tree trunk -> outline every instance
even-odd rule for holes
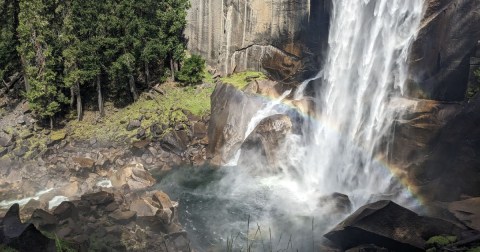
[[[149,64],[146,60],[145,62],[145,78],[146,86],[149,87],[150,87],[150,79]]]
[[[136,101],[138,100],[138,94],[136,89],[135,80],[133,76],[133,75],[130,74],[129,76],[129,80],[130,90],[133,96],[135,102]]]
[[[73,109],[75,102],[75,88],[72,86],[70,89],[70,96],[71,94],[70,103],[70,107]]]
[[[101,117],[103,117],[105,116],[104,107],[102,92],[101,87],[101,79],[99,74],[97,77],[97,88],[98,102],[99,112]]]
[[[80,86],[78,82],[76,83],[77,91],[76,95],[77,107],[77,117],[78,121],[81,121],[83,118],[83,112],[82,101],[81,97]]]
[[[175,81],[175,70],[174,61],[172,57],[170,60],[171,76],[171,81]]]
[[[52,115],[49,119],[50,123],[50,129],[53,130],[53,117]]]

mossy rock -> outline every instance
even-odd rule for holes
[[[440,248],[456,242],[457,241],[457,237],[455,236],[449,236],[444,235],[440,236],[435,236],[430,238],[426,243],[426,247],[429,248]]]
[[[67,135],[65,131],[55,131],[51,133],[50,136],[51,141],[58,142],[56,141],[60,141],[66,138]]]

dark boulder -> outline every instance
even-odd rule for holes
[[[82,201],[87,201],[92,205],[106,205],[110,203],[114,202],[114,195],[110,193],[104,191],[100,191],[100,192],[89,194],[82,195],[81,198]]]
[[[6,214],[4,218],[0,222],[0,243],[17,250],[22,251],[42,252],[47,251],[55,251],[55,242],[45,236],[39,231],[35,227],[32,223],[22,223],[20,219],[19,204],[14,204],[9,210]]]
[[[366,244],[371,244],[396,251],[424,251],[425,241],[431,237],[438,235],[445,234],[460,235],[463,230],[449,222],[443,220],[420,216],[413,212],[390,201],[380,201],[362,207],[342,222],[324,236],[345,250]]]
[[[163,149],[170,152],[180,155],[187,149],[188,142],[189,142],[188,136],[186,135],[184,131],[171,131],[165,135],[161,140],[160,143]]]

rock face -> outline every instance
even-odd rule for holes
[[[439,219],[418,216],[417,214],[390,201],[381,201],[364,206],[350,216],[331,231],[324,236],[345,250],[366,244],[372,244],[394,251],[424,251],[424,248],[426,240],[436,235],[447,234],[460,235],[462,230],[453,224]]]
[[[464,99],[469,76],[470,58],[475,55],[475,50],[477,43],[480,39],[480,2],[476,0],[430,0],[426,2],[426,12],[417,38],[412,47],[411,62],[411,76],[412,84],[410,88],[413,97],[445,101],[459,101]]]
[[[230,85],[218,83],[211,97],[212,108],[208,131],[209,142],[207,159],[210,159],[212,164],[217,165],[224,165],[232,158],[240,147],[245,137],[245,133],[249,122],[252,117],[261,104],[261,100],[256,96],[247,94]]]
[[[309,0],[275,0],[271,1],[257,0],[208,0],[202,1],[192,0],[187,19],[188,23],[185,34],[188,40],[188,47],[191,52],[202,55],[209,64],[221,70],[221,74],[229,74],[236,71],[257,70],[266,72],[276,79],[286,82],[301,79],[316,73],[321,65],[322,55],[325,50],[328,35],[330,0],[313,1]]]

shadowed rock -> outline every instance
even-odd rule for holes
[[[346,250],[358,246],[366,244],[371,244],[396,251],[424,251],[424,246],[427,239],[436,235],[447,234],[460,235],[462,230],[458,227],[451,223],[438,219],[420,216],[413,212],[390,201],[380,201],[362,207],[324,236],[336,244],[341,248]]]
[[[4,218],[0,222],[0,243],[20,251],[30,251],[34,252],[39,251],[39,252],[48,251],[55,251],[55,242],[45,236],[39,231],[35,227],[32,223],[22,223],[19,216],[19,204],[14,204],[9,210],[6,214]]]

